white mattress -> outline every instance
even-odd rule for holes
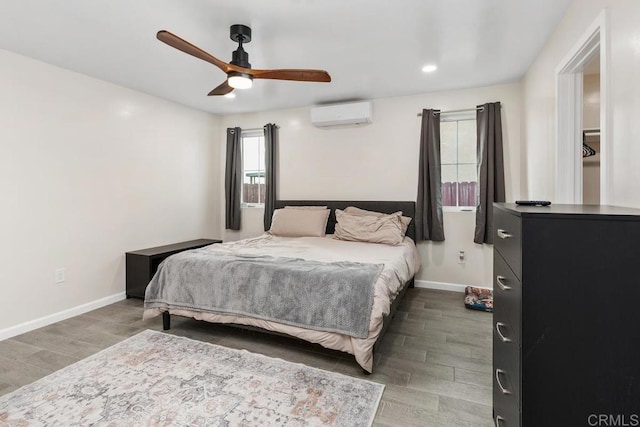
[[[232,315],[205,313],[169,308],[169,313],[185,316],[216,323],[231,323],[255,326],[265,329],[286,334],[319,344],[325,347],[346,352],[354,355],[358,363],[371,373],[373,364],[373,346],[382,328],[383,317],[389,314],[391,304],[406,281],[413,277],[420,267],[420,258],[413,240],[405,236],[403,243],[397,246],[336,240],[331,237],[300,237],[296,238],[276,237],[265,233],[260,237],[209,246],[216,251],[224,250],[236,254],[252,254],[293,257],[325,262],[344,261],[384,264],[384,267],[376,283],[368,338],[360,339],[343,334],[316,331],[259,319]],[[164,309],[145,309],[144,319],[158,316]]]

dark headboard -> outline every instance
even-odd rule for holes
[[[362,209],[386,213],[393,213],[398,211],[402,211],[404,216],[411,217],[412,220],[405,234],[415,241],[416,237],[415,223],[414,219],[415,215],[415,202],[403,201],[344,201],[302,200],[276,200],[275,205],[276,209],[282,208],[286,206],[327,206],[331,211],[327,225],[327,234],[333,234],[336,222],[335,213],[335,209],[344,209],[349,206],[354,206]]]

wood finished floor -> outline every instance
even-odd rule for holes
[[[464,309],[461,293],[410,288],[375,356],[374,374],[366,377],[351,356],[297,340],[201,322],[173,316],[170,333],[217,344],[264,354],[385,384],[386,388],[374,422],[375,426],[492,426],[492,314]],[[116,343],[145,329],[162,330],[161,318],[142,321],[142,300],[130,299],[0,342],[0,396]]]

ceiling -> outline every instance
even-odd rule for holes
[[[571,0],[252,0],[91,0],[21,0],[3,3],[0,18],[0,48],[215,114],[231,114],[297,107],[352,100],[399,96],[519,81],[555,28]],[[327,70],[332,77],[332,83],[320,83],[256,80],[252,89],[235,91],[237,98],[207,97],[207,93],[226,79],[224,73],[212,65],[176,50],[155,39],[157,30],[168,30],[228,63],[237,45],[229,38],[229,27],[232,23],[251,26],[253,39],[245,47],[253,68],[310,68]],[[437,64],[438,70],[428,75],[420,69],[429,63]]]

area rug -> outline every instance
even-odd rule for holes
[[[0,398],[0,425],[17,426],[302,426],[371,426],[384,388],[384,385],[256,354],[153,331],[147,330],[33,383]]]

